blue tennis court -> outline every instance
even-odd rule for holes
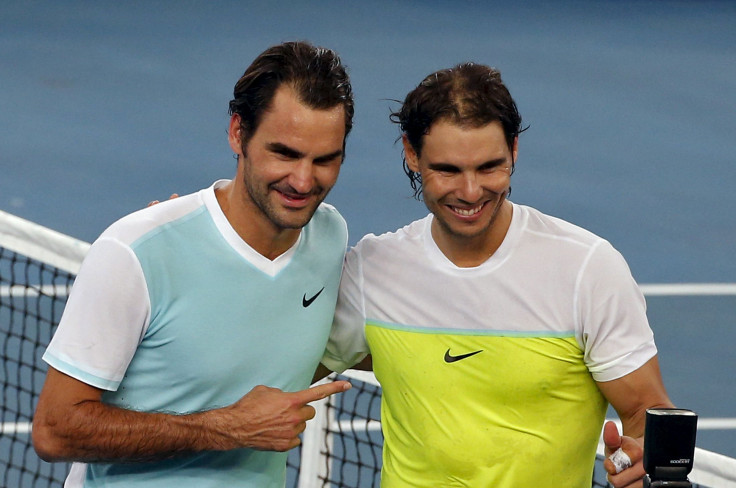
[[[233,84],[250,61],[267,46],[285,40],[304,39],[336,49],[350,68],[356,99],[356,118],[340,180],[329,199],[348,219],[352,244],[366,233],[390,231],[427,213],[423,204],[415,201],[401,165],[398,131],[388,120],[389,111],[428,73],[467,60],[499,67],[530,129],[522,135],[512,199],[581,225],[611,241],[627,259],[637,280],[643,284],[736,283],[736,29],[736,3],[728,1],[659,1],[459,2],[441,1],[307,2],[195,1],[68,2],[6,0],[0,6],[0,209],[87,241],[93,240],[109,223],[152,200],[205,187],[217,178],[230,177],[236,168],[226,141],[227,107]],[[700,414],[698,445],[736,458],[735,382],[736,296],[662,294],[648,298],[650,318],[658,342],[665,383],[675,404]]]

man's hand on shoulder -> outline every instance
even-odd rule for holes
[[[155,200],[150,202],[147,204],[147,207],[151,207],[161,202],[159,200]],[[175,193],[169,197],[169,200],[171,200],[179,197],[179,195]]]

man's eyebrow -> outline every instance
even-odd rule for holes
[[[505,165],[508,161],[508,159],[504,157],[500,157],[502,158],[497,158],[489,160],[481,164],[479,167],[484,168],[490,168]]]
[[[304,154],[297,150],[278,142],[266,143],[267,150],[292,158],[298,159],[304,156]]]
[[[456,164],[442,161],[438,161],[434,162],[428,162],[428,169],[439,170],[450,170],[455,169],[459,170],[460,166]],[[504,165],[508,162],[507,158],[496,158],[484,162],[479,164],[476,168],[490,168]]]
[[[305,154],[282,143],[276,142],[266,144],[267,150],[295,159],[299,159],[305,156]],[[329,161],[342,156],[344,150],[340,149],[324,155],[318,156],[313,160],[316,162],[322,162]]]
[[[317,157],[313,160],[316,162],[325,162],[330,161],[337,158],[342,158],[343,154],[343,151],[344,150],[340,149],[330,153]]]
[[[441,162],[432,162],[428,163],[428,168],[434,170],[443,170],[447,171],[448,170],[458,169],[460,168],[456,165],[451,163]]]

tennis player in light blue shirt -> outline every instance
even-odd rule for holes
[[[238,162],[235,178],[216,182],[207,189],[135,212],[113,224],[93,243],[80,271],[56,333],[43,357],[50,367],[34,418],[33,441],[38,454],[47,461],[73,461],[66,487],[283,487],[286,475],[286,451],[300,444],[298,436],[315,413],[309,403],[350,387],[343,381],[307,389],[330,333],[348,230],[340,214],[323,200],[337,180],[354,107],[347,74],[335,53],[300,41],[271,47],[256,59],[235,86],[228,137]]]

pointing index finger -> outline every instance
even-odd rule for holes
[[[294,393],[301,403],[305,404],[325,398],[336,393],[343,392],[351,388],[351,384],[347,381],[340,380],[316,386]]]

